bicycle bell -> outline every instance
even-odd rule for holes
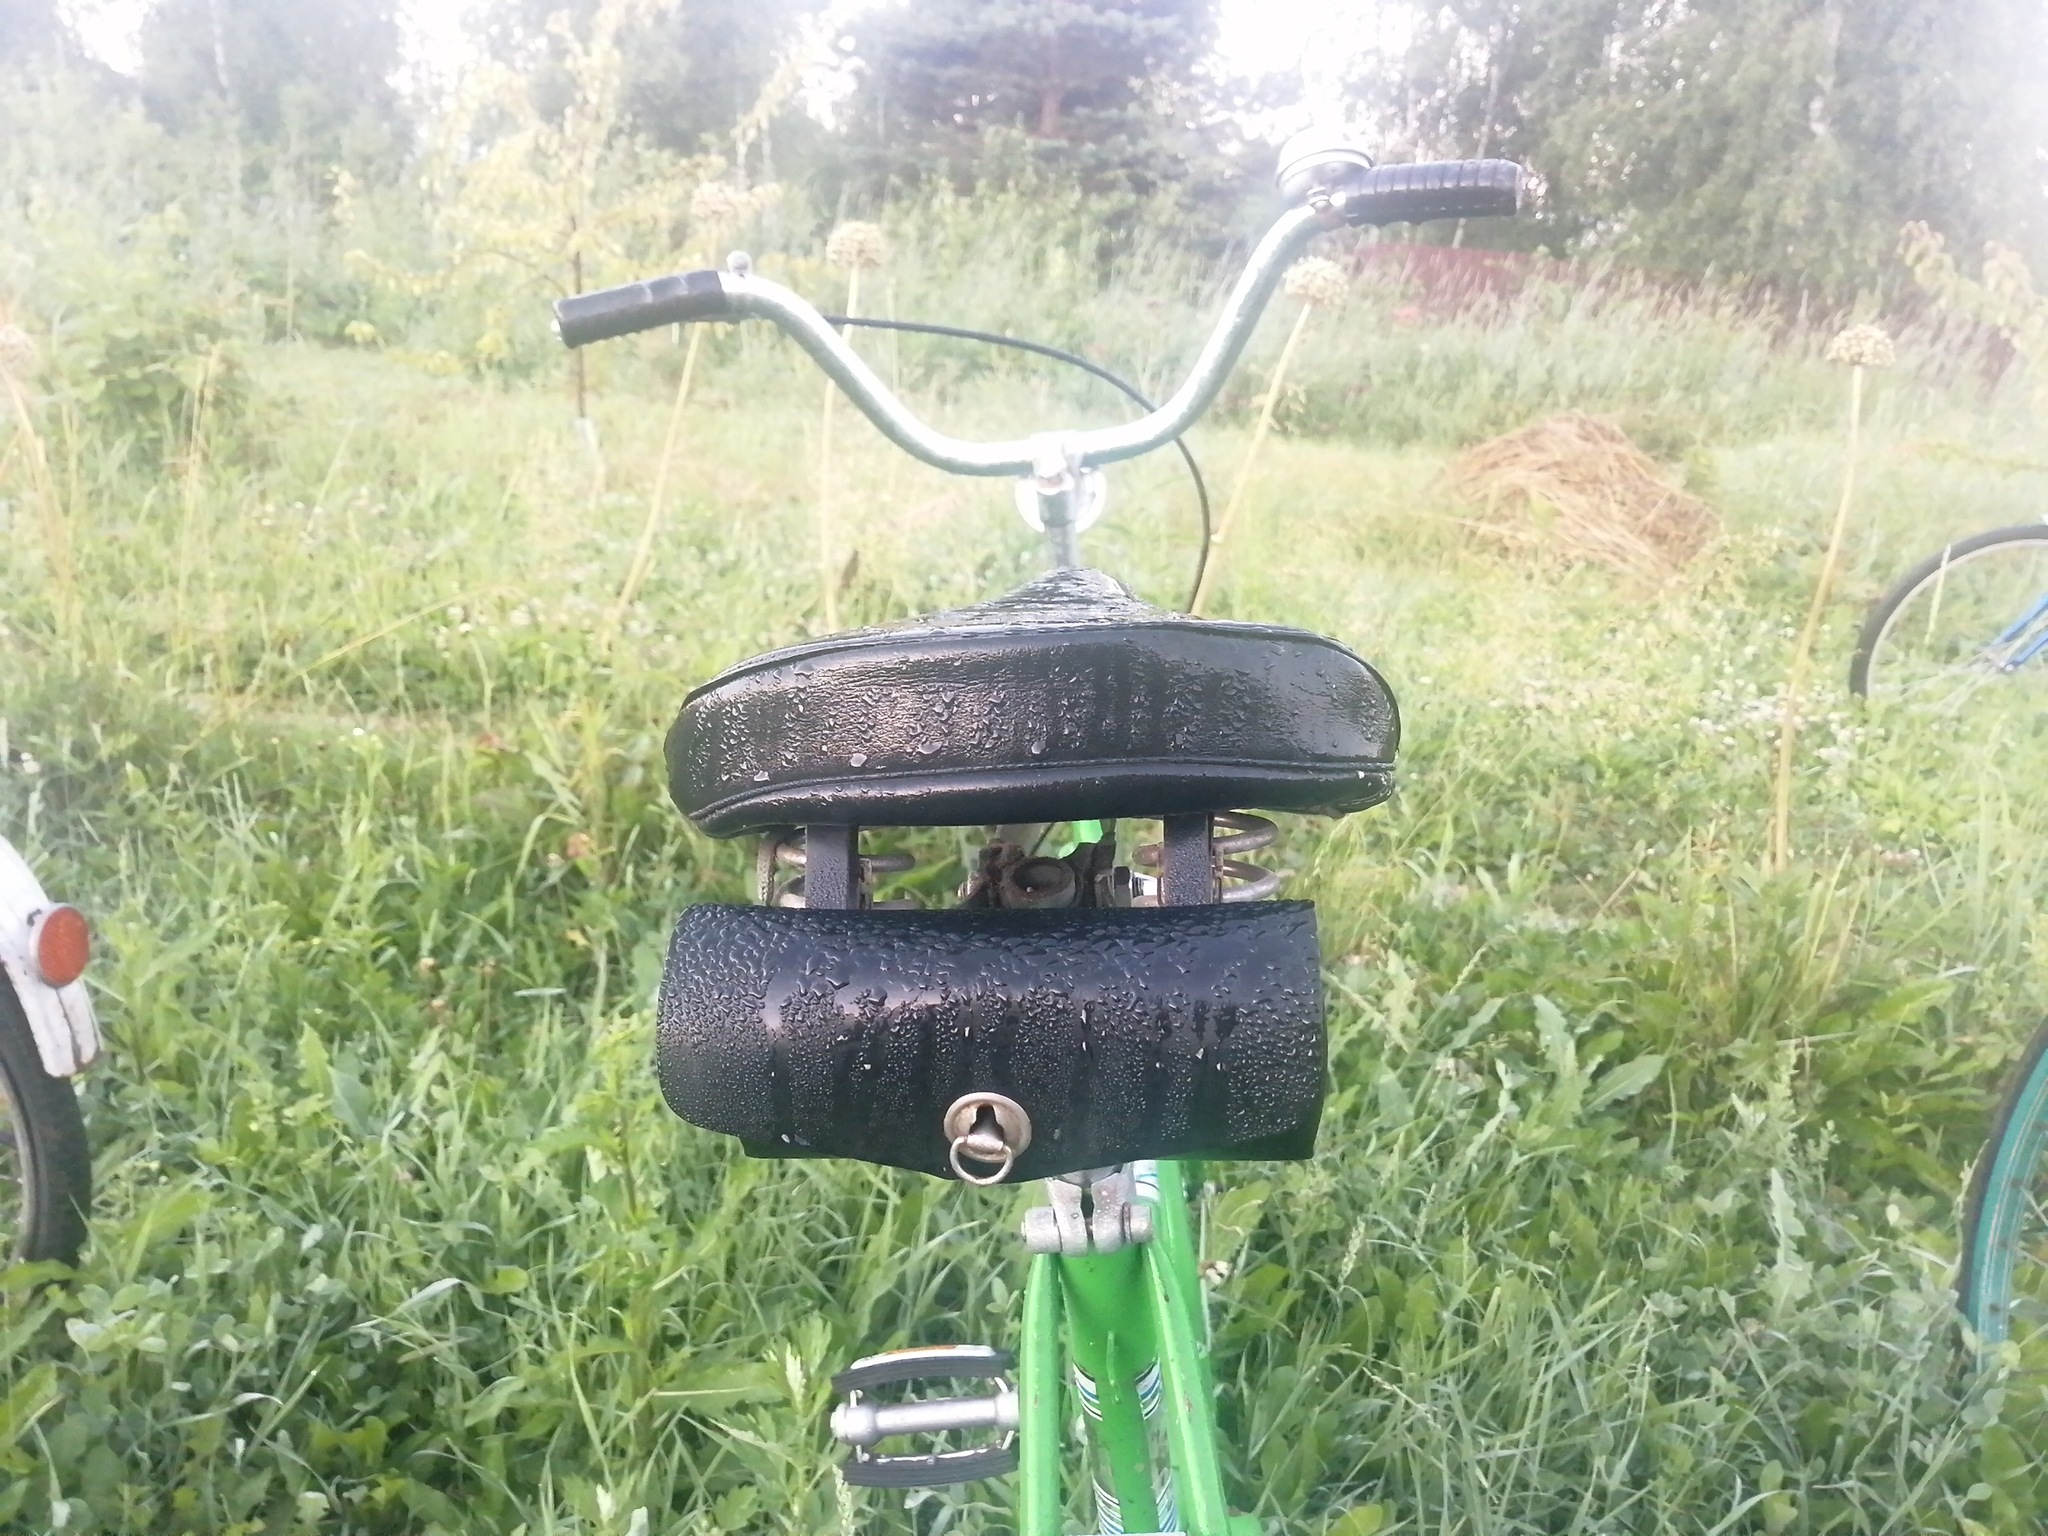
[[[1359,172],[1372,169],[1375,161],[1343,130],[1326,126],[1302,131],[1287,140],[1280,151],[1276,179],[1282,194],[1291,202],[1303,202],[1314,192],[1335,190]]]

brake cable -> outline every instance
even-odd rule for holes
[[[1135,387],[1110,370],[1082,356],[1048,345],[981,330],[933,323],[828,314],[821,317],[832,325],[926,334],[1014,348],[1073,365],[1116,388],[1148,414],[1159,408]],[[1191,611],[1195,594],[1200,592],[1210,553],[1212,532],[1212,510],[1206,484],[1194,456],[1182,437],[1175,437],[1172,445],[1179,451],[1191,477],[1197,498],[1201,525],[1201,540],[1193,585],[1187,606]]]

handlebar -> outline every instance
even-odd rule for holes
[[[1258,243],[1183,384],[1157,410],[1124,425],[995,442],[974,442],[935,431],[910,411],[808,302],[784,286],[753,275],[737,262],[730,271],[695,271],[564,299],[555,303],[556,332],[570,348],[682,322],[770,318],[796,341],[888,439],[924,462],[951,473],[1018,477],[1044,468],[1049,441],[1067,466],[1078,471],[1138,456],[1181,436],[1215,398],[1286,269],[1314,235],[1327,228],[1513,214],[1519,206],[1523,172],[1512,161],[1484,160],[1371,167],[1355,156],[1318,165],[1305,179],[1306,203],[1283,213]]]

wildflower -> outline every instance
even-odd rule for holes
[[[833,265],[852,270],[882,266],[887,254],[886,236],[878,225],[862,221],[849,221],[834,229],[827,241],[826,256]]]
[[[1348,293],[1349,284],[1342,268],[1336,263],[1325,258],[1311,257],[1297,262],[1289,268],[1283,279],[1283,288],[1287,295],[1310,305],[1331,307],[1341,303]]]
[[[1866,323],[1852,326],[1839,333],[1829,344],[1824,355],[1826,360],[1854,367],[1884,368],[1892,366],[1895,360],[1895,349],[1891,337],[1879,326]]]
[[[0,371],[21,378],[28,376],[33,370],[39,358],[39,350],[33,337],[17,324],[0,324]]]
[[[720,181],[705,181],[693,191],[689,205],[689,217],[692,224],[722,227],[738,221],[750,211],[750,199],[745,191],[732,183]]]

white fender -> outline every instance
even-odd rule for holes
[[[81,1071],[100,1054],[102,1043],[94,1012],[82,979],[57,988],[43,981],[35,965],[31,941],[32,924],[38,915],[53,905],[29,866],[9,842],[0,837],[0,965],[21,1004],[37,1044],[45,1070],[54,1077],[69,1078]]]

